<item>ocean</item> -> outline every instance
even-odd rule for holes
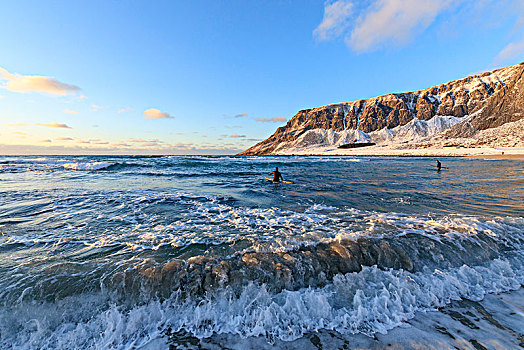
[[[304,349],[374,347],[497,348],[510,348],[524,345],[524,160],[440,159],[445,169],[437,173],[434,158],[343,157],[125,156],[0,156],[0,349],[29,349],[286,348]],[[276,167],[294,184],[272,184],[263,178]]]

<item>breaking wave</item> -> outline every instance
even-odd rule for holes
[[[141,348],[183,333],[200,339],[227,334],[239,338],[261,337],[269,343],[299,339],[312,332],[332,330],[344,335],[384,333],[409,321],[418,313],[437,309],[459,299],[482,300],[487,293],[499,293],[519,289],[524,283],[524,220],[522,213],[522,169],[513,161],[488,167],[480,160],[449,160],[445,165],[458,170],[441,173],[425,170],[427,160],[307,158],[256,157],[252,160],[232,157],[154,157],[150,158],[112,157],[8,158],[0,167],[20,167],[21,174],[2,173],[0,195],[0,348],[26,349],[87,348]],[[295,184],[268,184],[261,175],[281,165]],[[26,168],[49,169],[50,173],[22,170]]]

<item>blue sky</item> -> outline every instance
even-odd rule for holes
[[[524,0],[402,0],[322,1],[25,1],[0,1],[0,48],[0,153],[65,154],[89,153],[200,154],[235,153],[267,137],[301,109],[397,92],[420,89],[497,67],[519,63],[524,60]]]

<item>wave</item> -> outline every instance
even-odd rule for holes
[[[408,321],[419,311],[433,310],[462,298],[480,300],[488,293],[498,293],[518,289],[524,282],[524,218],[453,214],[409,214],[371,211],[304,201],[293,210],[276,207],[250,206],[235,197],[129,189],[124,190],[61,190],[29,192],[13,191],[0,214],[0,224],[5,230],[0,239],[0,254],[17,252],[17,259],[4,262],[0,268],[0,348],[139,348],[176,332],[184,332],[200,339],[219,334],[232,334],[238,337],[263,337],[271,343],[277,340],[289,341],[322,329],[334,330],[343,334],[381,334]],[[128,161],[115,162],[101,169],[130,169],[136,165]],[[96,161],[83,159],[73,164],[95,165]]]
[[[112,162],[101,161],[98,161],[94,162],[83,162],[67,163],[63,164],[63,168],[68,170],[85,171],[94,171],[98,170],[107,169],[117,164],[118,163]]]
[[[319,288],[305,288],[293,291],[274,292],[264,284],[250,283],[238,291],[228,287],[199,299],[188,298],[178,290],[165,299],[155,298],[129,305],[107,291],[92,293],[87,292],[52,302],[32,301],[21,301],[15,305],[0,305],[1,333],[0,344],[4,347],[20,348],[33,347],[42,349],[71,348],[118,348],[141,347],[171,332],[185,331],[198,338],[210,337],[214,334],[234,334],[242,338],[251,337],[264,337],[271,343],[278,339],[286,341],[297,339],[307,333],[323,329],[334,330],[343,334],[367,334],[384,333],[414,317],[416,311],[429,311],[465,297],[471,300],[480,300],[488,293],[496,293],[518,289],[524,281],[522,271],[507,261],[497,259],[484,266],[462,266],[455,268],[412,273],[404,270],[382,270],[375,266],[363,268],[359,273],[337,274],[331,283]]]

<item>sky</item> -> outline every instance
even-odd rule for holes
[[[48,1],[0,0],[0,144],[0,154],[234,154],[266,138],[302,109],[398,92],[417,90],[496,68],[524,62],[524,0],[453,0],[225,1],[114,1]]]

